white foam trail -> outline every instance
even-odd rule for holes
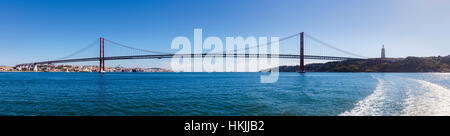
[[[386,98],[386,94],[384,88],[384,81],[378,78],[374,77],[374,78],[378,80],[377,88],[373,91],[374,92],[362,100],[358,101],[355,105],[355,106],[352,110],[343,112],[338,116],[367,116],[372,115],[376,116],[383,115],[383,110],[382,106],[385,102]]]
[[[374,77],[379,83],[373,93],[356,103],[354,108],[348,111],[341,113],[340,116],[369,116],[392,115],[413,116],[422,115],[431,116],[450,115],[450,90],[447,88],[440,85],[423,80],[413,79],[398,77],[392,77],[380,79],[381,78]],[[382,79],[384,79],[390,80],[388,81]]]
[[[416,115],[437,116],[446,115],[450,115],[450,90],[442,86],[427,81],[414,79],[408,79],[420,84],[413,88],[408,88],[407,96],[409,97],[404,101],[405,107],[402,115],[411,116]]]

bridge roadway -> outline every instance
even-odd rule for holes
[[[300,55],[278,54],[208,54],[204,53],[206,54],[172,54],[150,55],[146,55],[124,56],[118,56],[104,57],[104,60],[116,60],[139,59],[155,59],[176,58],[194,58],[217,57],[221,57],[228,58],[226,57],[247,58],[271,58],[294,59],[300,59]],[[41,64],[67,63],[74,62],[99,61],[99,57],[93,57],[91,58],[66,59],[58,60],[46,61],[20,64],[16,65],[16,67],[23,66]],[[325,60],[342,60],[357,59],[361,59],[359,58],[342,57],[328,56],[322,56],[308,55],[304,55],[305,60],[306,59]]]

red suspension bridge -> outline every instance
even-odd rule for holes
[[[243,50],[248,50],[255,47],[249,47],[241,49],[231,50],[232,53],[227,52],[221,53],[211,53],[189,54],[177,54],[154,51],[143,49],[137,48],[119,43],[114,41],[103,38],[99,39],[99,56],[97,57],[76,58],[72,59],[68,59],[96,45],[97,41],[73,53],[59,59],[53,60],[19,64],[15,66],[18,67],[28,69],[32,69],[39,65],[62,63],[82,62],[95,61],[99,61],[99,68],[98,66],[100,72],[105,70],[105,60],[118,60],[141,59],[159,59],[188,57],[189,58],[223,57],[246,58],[269,58],[292,59],[299,59],[299,72],[304,72],[305,59],[322,60],[329,60],[338,61],[354,59],[365,59],[366,57],[346,51],[326,43],[302,32],[284,38],[280,38],[278,42],[284,41],[292,38],[299,37],[299,45],[300,49],[299,54],[261,54],[239,53],[235,53]],[[304,48],[305,50],[305,36],[311,40],[326,47],[353,57],[334,56],[318,55],[305,55]],[[116,56],[111,56],[105,57],[105,41],[114,45],[126,48],[143,52],[150,53],[149,55],[138,55]],[[259,47],[264,46],[272,43],[269,42],[262,45],[260,43]]]

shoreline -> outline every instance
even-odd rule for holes
[[[260,71],[256,72],[101,72],[104,73],[272,73],[270,72],[265,72]],[[314,72],[310,71],[312,72],[304,72],[307,73],[446,73],[450,74],[450,72]],[[32,71],[0,71],[0,73],[100,73],[98,72],[46,72],[40,71],[36,72]],[[299,73],[297,72],[287,72],[281,71],[277,73]]]

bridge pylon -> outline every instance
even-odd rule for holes
[[[299,71],[300,73],[304,73],[305,72],[304,65],[304,57],[305,59],[304,52],[304,32],[301,32],[300,35],[300,60]]]
[[[104,56],[104,38],[100,37],[100,47],[99,62],[99,71],[100,73],[105,71],[105,67]]]

